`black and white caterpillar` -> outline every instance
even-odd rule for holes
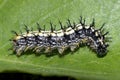
[[[95,20],[93,19],[92,23],[90,25],[86,25],[85,23],[85,19],[81,19],[83,18],[81,16],[80,19],[79,23],[76,24],[75,22],[71,23],[69,19],[67,21],[67,25],[66,27],[62,25],[61,21],[59,21],[60,27],[61,27],[60,30],[56,30],[52,23],[50,22],[51,29],[50,31],[46,31],[45,28],[43,30],[37,22],[38,29],[39,30],[35,31],[28,29],[28,28],[25,24],[25,28],[26,32],[24,33],[18,34],[17,32],[13,31],[12,31],[16,36],[11,39],[12,43],[13,43],[12,48],[12,50],[17,54],[15,55],[19,56],[24,52],[31,50],[36,53],[47,53],[51,52],[56,49],[57,49],[60,54],[64,54],[63,53],[66,49],[70,48],[71,51],[74,51],[77,47],[78,49],[81,45],[85,45],[89,47],[99,56],[104,56],[109,51],[107,50],[108,44],[106,40],[106,36],[104,36],[108,34],[108,32],[104,33],[103,34],[103,29],[104,23],[99,29],[95,29]]]

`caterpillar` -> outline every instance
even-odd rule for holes
[[[63,54],[66,49],[70,48],[70,51],[74,51],[81,46],[87,46],[93,51],[98,55],[96,56],[104,56],[108,53],[107,47],[110,45],[107,43],[106,36],[108,33],[109,32],[103,33],[103,31],[104,23],[99,29],[95,29],[95,21],[94,17],[90,25],[86,25],[85,21],[86,20],[81,17],[80,16],[79,23],[76,24],[75,22],[71,23],[71,22],[68,18],[67,22],[67,26],[63,25],[61,21],[59,21],[59,23],[61,28],[58,30],[57,31],[51,22],[50,23],[51,28],[50,31],[45,30],[45,25],[43,30],[41,27],[37,22],[38,29],[37,31],[30,30],[25,24],[25,28],[26,32],[24,33],[19,34],[15,31],[11,31],[16,35],[9,41],[12,41],[12,47],[11,49],[15,52],[17,56],[19,56],[24,52],[31,50],[36,53],[49,53],[55,50],[55,49],[58,50],[59,54]]]

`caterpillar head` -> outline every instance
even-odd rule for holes
[[[101,35],[98,39],[97,42],[97,46],[96,50],[97,54],[98,57],[102,57],[106,55],[108,51],[107,48],[109,45],[108,45],[105,37],[106,33],[105,35]],[[108,33],[108,32],[107,31],[107,33]]]
[[[107,44],[102,44],[98,45],[98,46],[96,50],[97,54],[98,57],[102,57],[106,55],[108,51],[107,48],[109,45]]]

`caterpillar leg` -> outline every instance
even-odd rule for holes
[[[28,50],[32,50],[33,49],[35,45],[29,45],[25,48],[25,52]]]
[[[75,43],[75,44],[70,46],[70,50],[73,51],[78,47],[79,47],[79,43]]]
[[[16,49],[15,50],[17,56],[18,56],[22,55],[20,54],[23,53],[26,47],[27,46],[21,46],[20,48]]]
[[[51,48],[49,47],[48,47],[45,49],[45,53],[47,53],[51,52]]]
[[[43,48],[42,46],[36,46],[38,47],[34,47],[36,48],[32,50],[35,51],[37,53],[42,53],[40,52],[44,49]]]
[[[60,47],[58,48],[58,52],[61,54],[68,48],[64,46],[65,47]]]

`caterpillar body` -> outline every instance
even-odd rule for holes
[[[71,23],[71,22],[68,18],[67,23],[67,27],[63,26],[60,20],[59,23],[61,28],[59,29],[61,30],[56,30],[52,23],[50,22],[51,29],[50,31],[46,31],[45,28],[43,30],[37,22],[38,29],[39,30],[35,31],[28,29],[28,28],[25,24],[25,28],[26,32],[24,33],[18,34],[17,32],[13,31],[12,31],[15,35],[16,36],[11,39],[13,45],[12,46],[12,50],[17,54],[15,55],[20,56],[22,53],[27,51],[30,50],[34,51],[36,53],[49,53],[57,49],[60,54],[63,54],[66,49],[70,48],[71,51],[77,50],[75,49],[78,48],[82,45],[86,45],[87,46],[95,52],[98,56],[102,56],[106,55],[108,50],[107,51],[108,44],[106,40],[106,36],[108,33],[109,32],[104,33],[102,32],[104,24],[98,29],[95,29],[95,20],[93,19],[92,23],[90,25],[86,25],[85,20],[84,18],[83,20],[81,16],[80,19],[79,23],[76,24],[75,22]]]

